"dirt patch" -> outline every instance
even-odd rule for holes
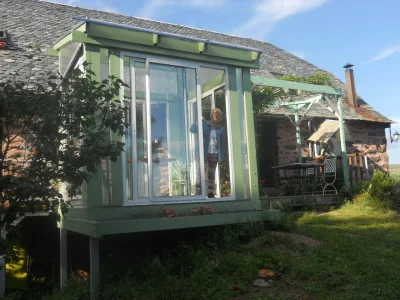
[[[232,298],[232,300],[250,300],[259,298],[263,299],[266,297],[283,299],[300,300],[315,300],[316,298],[309,295],[305,292],[303,288],[302,289],[303,284],[296,283],[288,284],[283,282],[275,281],[269,286],[265,288],[257,287],[250,287],[249,292]]]
[[[293,244],[300,246],[305,246],[311,248],[315,248],[320,246],[321,242],[312,238],[303,235],[287,232],[283,232],[277,231],[272,233],[275,235],[281,238],[286,238],[290,240]]]

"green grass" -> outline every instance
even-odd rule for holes
[[[305,213],[293,223],[288,220],[287,225],[295,232],[315,239],[321,242],[320,247],[309,247],[296,243],[285,235],[276,235],[257,224],[229,226],[220,229],[209,236],[190,243],[182,244],[157,255],[150,254],[134,258],[120,257],[108,266],[112,271],[107,278],[103,278],[100,299],[226,299],[249,300],[295,299],[400,299],[400,290],[397,285],[400,280],[400,216],[396,213],[382,208],[380,204],[373,200],[359,198],[350,203],[346,203],[339,209],[325,214]],[[75,281],[63,292],[56,291],[45,299],[88,299],[88,284]],[[277,275],[269,288],[256,288],[250,284],[257,276],[257,271],[261,268],[273,269]],[[234,291],[236,285],[240,290]]]
[[[391,176],[397,179],[400,179],[400,164],[390,164],[389,167],[389,171]]]

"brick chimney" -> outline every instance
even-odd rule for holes
[[[354,107],[358,107],[358,103],[356,91],[355,87],[354,76],[353,70],[350,68],[354,66],[348,62],[344,67],[346,69],[345,73],[346,81],[347,92],[349,104]]]

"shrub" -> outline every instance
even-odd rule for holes
[[[388,174],[377,170],[375,170],[373,175],[369,181],[361,181],[355,184],[352,188],[353,194],[356,193],[364,194],[365,198],[375,200],[386,208],[394,209],[400,211],[400,203],[399,199],[400,195],[400,182],[395,179]]]

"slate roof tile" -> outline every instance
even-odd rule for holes
[[[0,11],[1,29],[8,30],[9,43],[8,54],[0,54],[1,69],[21,73],[23,69],[27,70],[33,66],[25,63],[27,59],[24,55],[28,53],[30,44],[37,43],[41,49],[53,46],[58,40],[66,35],[80,23],[71,19],[72,16],[86,17],[111,22],[188,36],[255,48],[263,51],[260,61],[260,69],[253,69],[251,74],[267,77],[273,77],[273,74],[294,74],[301,77],[310,75],[316,72],[328,73],[338,86],[344,87],[344,83],[332,74],[269,43],[262,41],[199,29],[123,15],[38,0],[0,0]],[[351,107],[344,100],[345,119],[363,120],[377,122],[390,123],[391,121],[376,111],[361,99],[361,106],[358,110]],[[45,56],[43,52],[33,64],[34,68],[56,72],[58,71],[57,58]],[[326,110],[317,106],[315,110],[311,113],[321,117],[326,114]],[[41,77],[38,70],[25,72],[35,77]],[[7,80],[9,75],[0,72],[0,81]],[[14,63],[4,62],[4,57],[17,61]]]

